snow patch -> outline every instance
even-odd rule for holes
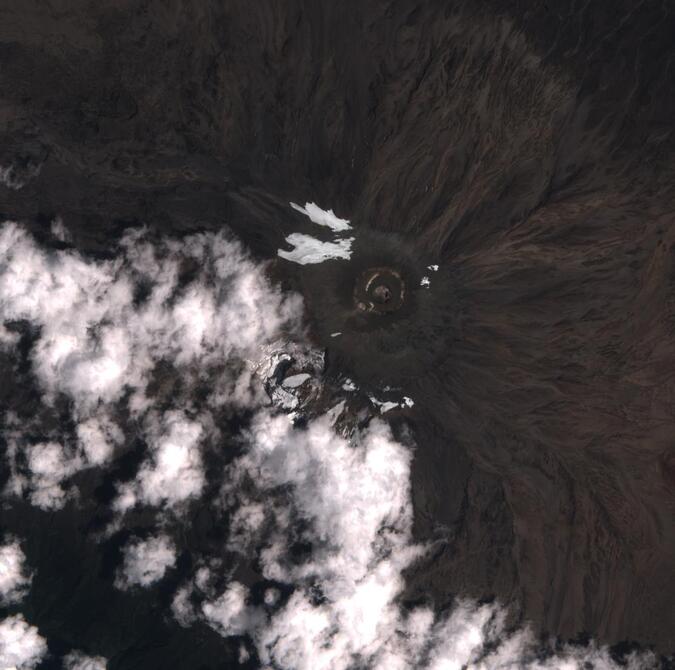
[[[295,248],[290,251],[279,249],[277,253],[280,258],[303,265],[320,263],[332,259],[341,259],[348,260],[352,254],[351,246],[354,238],[341,239],[333,242],[323,242],[305,234],[293,233],[286,237],[286,242]]]
[[[314,203],[306,203],[304,207],[293,202],[289,202],[292,208],[310,218],[311,221],[319,225],[327,227],[331,229],[335,232],[341,232],[352,229],[349,220],[337,218],[332,209],[324,210]]]
[[[397,408],[410,408],[414,405],[414,401],[409,397],[405,395],[401,401],[382,401],[371,395],[367,395],[372,404],[378,408],[380,413],[383,414]]]
[[[348,392],[353,392],[357,390],[357,387],[355,383],[349,378],[347,378],[342,385],[342,389]]]
[[[282,387],[294,389],[298,387],[305,383],[309,379],[311,378],[311,375],[304,373],[293,375],[285,378],[282,382]]]

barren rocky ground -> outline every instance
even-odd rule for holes
[[[0,16],[0,220],[21,221],[39,242],[60,249],[49,230],[55,216],[67,223],[70,248],[107,260],[125,229],[146,225],[155,237],[229,228],[259,260],[273,260],[269,275],[305,297],[307,326],[314,345],[326,351],[326,379],[347,375],[363,388],[402,387],[416,405],[392,414],[391,424],[413,436],[412,489],[415,539],[433,543],[433,550],[407,570],[404,600],[446,607],[457,596],[508,604],[512,626],[530,621],[537,631],[567,639],[589,636],[605,644],[634,643],[666,655],[675,651],[675,144],[675,9],[662,2],[384,1],[307,2],[4,0]],[[104,621],[87,626],[81,621],[112,569],[81,531],[99,513],[91,509],[54,516],[18,503],[3,511],[3,525],[13,533],[35,527],[26,555],[44,570],[29,596],[33,617],[50,634],[73,645],[72,635],[101,642],[130,606],[151,639],[164,640],[163,623],[151,621],[154,604],[117,594]],[[291,264],[276,257],[287,235],[311,225],[288,202],[317,202],[352,222],[354,254],[349,263]],[[394,268],[411,286],[399,311],[367,318],[354,311],[354,284],[369,267]],[[0,402],[5,411],[32,414],[40,400],[6,358]],[[217,533],[207,513],[195,512],[192,542]],[[111,653],[134,635],[129,621],[102,645]],[[122,664],[110,667],[171,667],[164,660]],[[199,643],[220,650],[223,641],[210,630]],[[174,626],[167,658],[188,633]],[[439,265],[427,290],[419,282],[429,264]],[[68,564],[97,565],[80,573],[59,564]],[[156,602],[170,599],[170,584]]]

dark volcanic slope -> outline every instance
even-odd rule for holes
[[[410,594],[433,593],[441,604],[452,594],[498,596],[544,629],[567,637],[586,631],[603,641],[636,640],[668,652],[675,649],[675,417],[674,188],[673,159],[675,19],[667,3],[623,1],[573,2],[272,2],[31,2],[14,0],[0,9],[0,166],[13,165],[27,183],[20,191],[0,186],[0,215],[25,220],[39,232],[54,214],[65,217],[79,247],[103,253],[124,226],[142,222],[170,232],[229,224],[261,256],[273,256],[284,236],[302,223],[286,202],[312,200],[353,220],[357,249],[352,263],[279,269],[292,285],[303,286],[318,337],[325,338],[330,360],[365,384],[397,383],[414,397],[418,448],[413,476],[418,534],[446,540],[429,564],[410,577]],[[414,273],[433,261],[442,266],[429,292],[412,291],[405,313],[365,326],[350,321],[349,288],[370,260]],[[340,343],[328,337],[332,329],[346,332]]]

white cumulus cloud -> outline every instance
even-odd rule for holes
[[[66,501],[67,495],[61,485],[64,480],[76,472],[80,466],[80,462],[76,455],[70,454],[61,444],[54,442],[47,442],[28,446],[25,450],[30,477],[28,486],[32,503],[38,507],[48,510],[62,508]]]
[[[25,565],[25,556],[17,539],[11,539],[5,544],[0,546],[0,604],[5,605],[11,604],[19,601],[24,597],[31,580],[31,576]]]
[[[202,436],[202,426],[198,422],[189,420],[182,412],[174,411],[161,416],[161,420],[150,416],[147,431],[149,446],[149,458],[142,466],[134,481],[121,487],[119,496],[116,502],[117,509],[123,511],[140,502],[152,505],[168,504],[173,505],[199,495],[204,484],[204,478],[199,443]]]
[[[79,651],[72,651],[63,659],[63,666],[64,670],[106,670],[107,664],[106,659],[100,656],[88,656]]]
[[[263,615],[257,608],[248,606],[246,601],[248,596],[246,587],[237,582],[231,582],[228,587],[217,599],[205,603],[202,607],[203,614],[209,623],[225,635],[239,635],[253,630],[263,622]]]
[[[106,416],[93,416],[78,424],[77,429],[78,443],[83,453],[84,460],[89,464],[98,466],[107,462],[111,457],[115,446],[121,444],[124,438],[122,430]]]
[[[37,628],[28,624],[22,615],[9,616],[0,623],[0,668],[9,670],[13,668],[20,670],[31,670],[37,666],[45,656],[47,652],[47,645],[45,640],[39,633]]]
[[[173,542],[166,536],[160,535],[156,537],[151,537],[146,540],[133,540],[125,547],[123,563],[117,574],[116,586],[121,589],[126,589],[136,586],[146,587],[158,581],[165,575],[166,571],[174,566],[176,562],[176,551]]]

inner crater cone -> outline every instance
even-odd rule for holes
[[[405,283],[398,271],[387,267],[375,267],[367,270],[360,275],[355,285],[354,292],[354,302],[357,309],[363,312],[369,312],[383,314],[394,312],[402,307],[405,297]]]

